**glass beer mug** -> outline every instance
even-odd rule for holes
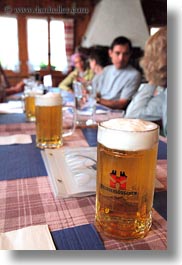
[[[155,179],[156,164],[158,147],[158,136],[159,132],[158,125],[153,123],[136,119],[129,119],[117,118],[106,121],[99,124],[98,130],[97,165],[97,178],[96,201],[96,225],[99,230],[112,237],[123,239],[131,239],[144,237],[150,229],[152,222],[152,210]]]
[[[76,120],[76,115],[75,108],[70,106],[62,106],[62,96],[58,93],[52,93],[50,92],[44,95],[36,96],[35,101],[36,126],[36,146],[43,149],[46,148],[60,148],[63,144],[63,137],[68,136],[73,134],[75,128]],[[65,125],[67,131],[64,131]]]
[[[34,122],[35,120],[35,97],[38,95],[42,95],[44,91],[44,89],[43,85],[37,83],[34,79],[35,78],[31,78],[27,79],[24,79],[25,86],[24,88],[24,92],[22,97],[24,104],[24,109],[26,116],[26,120],[30,122]]]

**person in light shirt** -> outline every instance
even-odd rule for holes
[[[145,46],[144,56],[140,63],[144,71],[148,83],[141,85],[138,91],[131,102],[127,108],[125,116],[127,118],[140,118],[145,120],[156,121],[162,121],[162,134],[167,137],[167,28],[163,27],[157,32],[148,39]]]
[[[109,55],[112,61],[112,65],[106,66],[103,71],[100,82],[97,88],[97,102],[113,109],[125,109],[131,100],[133,95],[137,90],[140,84],[141,80],[141,73],[130,65],[130,58],[132,54],[132,46],[131,41],[127,38],[123,36],[118,36],[120,37],[115,38],[112,43],[109,50]]]

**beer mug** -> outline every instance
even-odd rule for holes
[[[36,146],[43,149],[46,148],[60,148],[63,144],[63,137],[72,135],[74,131],[76,122],[76,115],[75,108],[71,106],[62,106],[62,98],[60,94],[56,93],[50,93],[50,92],[44,95],[36,96],[35,101],[36,125]],[[64,131],[65,125],[66,127],[66,131]]]
[[[158,147],[158,140],[159,130],[157,124],[137,119],[132,119],[116,118],[100,123],[98,128],[97,166],[97,177],[96,200],[96,225],[99,231],[103,231],[106,235],[121,239],[131,239],[144,237],[150,229],[152,222],[152,211],[155,177],[156,164]]]
[[[37,87],[33,88],[27,87],[25,85],[24,98],[24,105],[26,117],[26,120],[31,122],[35,121],[35,99],[36,95],[42,95],[43,93],[43,87]]]

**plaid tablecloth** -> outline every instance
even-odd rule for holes
[[[5,232],[31,225],[42,224],[48,224],[51,232],[68,228],[89,224],[94,225],[95,205],[95,196],[91,196],[80,198],[56,199],[54,196],[47,176],[37,176],[29,178],[21,178],[17,175],[17,180],[6,180],[0,181],[0,232]],[[151,230],[144,239],[129,241],[115,240],[98,233],[106,249],[111,250],[167,250],[167,221],[154,208],[153,213],[153,222]],[[18,133],[35,134],[35,123],[15,123],[13,124],[4,124],[0,125],[0,135],[10,135]],[[157,167],[157,178],[163,186],[155,192],[165,192],[167,189],[167,160],[158,160]],[[89,146],[80,128],[76,130],[73,136],[65,138],[64,146]]]

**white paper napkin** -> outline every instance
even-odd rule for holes
[[[106,110],[98,109],[97,111],[96,109],[96,114],[107,114],[111,111],[110,110]]]
[[[47,225],[37,225],[35,226],[31,226],[16,230],[10,231],[11,232],[0,233],[0,249],[3,250],[55,250],[55,246],[53,242],[52,238]]]
[[[0,136],[0,145],[5,145],[20,144],[27,144],[32,143],[32,139],[30,135],[22,134],[15,134],[17,135],[5,136]]]
[[[7,103],[1,103],[0,106],[0,113],[23,113],[23,110],[22,101],[10,101]]]

